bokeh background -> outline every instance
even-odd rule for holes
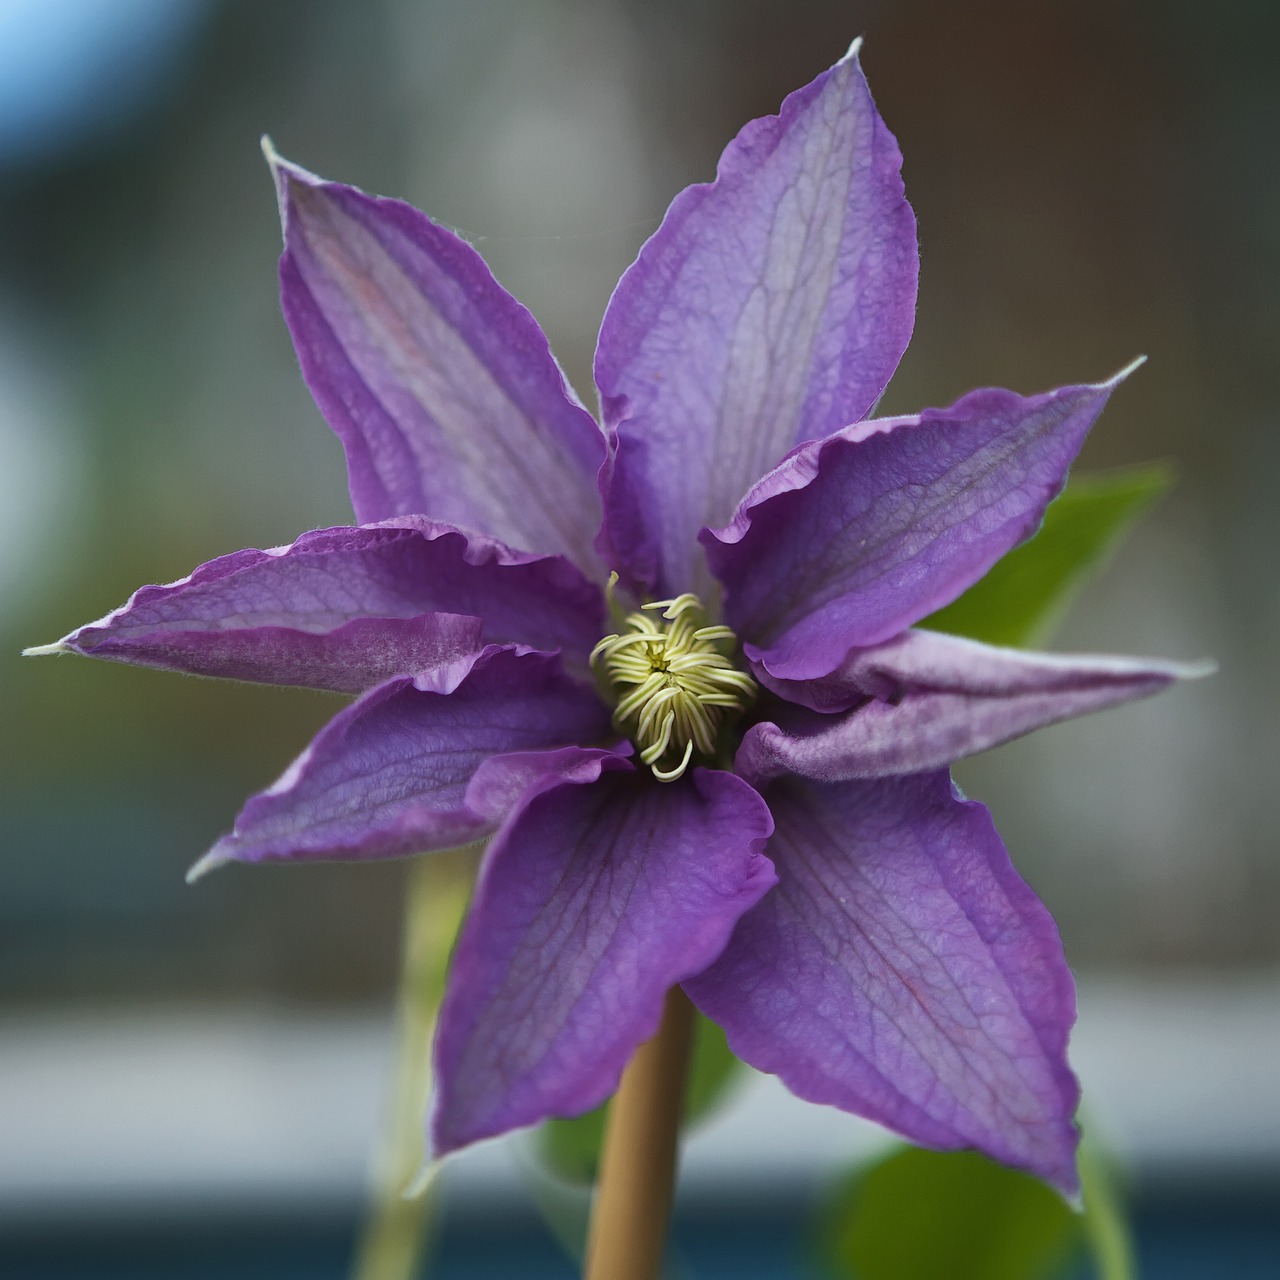
[[[1218,659],[1220,675],[1152,702],[1052,730],[967,766],[964,785],[991,805],[1020,868],[1056,912],[1071,961],[1115,1028],[1165,1039],[1098,1053],[1101,1074],[1130,1071],[1107,1116],[1147,1186],[1232,1186],[1234,1199],[1280,1206],[1280,1102],[1269,1077],[1280,1029],[1280,868],[1275,837],[1279,603],[1275,490],[1280,456],[1280,7],[1267,0],[1044,0],[791,0],[0,0],[0,1095],[0,1231],[39,1276],[67,1228],[149,1231],[203,1230],[210,1188],[263,1220],[324,1201],[337,1254],[358,1200],[348,1149],[372,1122],[377,1100],[341,1093],[343,1063],[385,1034],[399,944],[402,866],[230,869],[187,889],[182,872],[339,705],[321,694],[214,684],[102,664],[16,657],[206,558],[350,519],[340,450],[301,383],[275,298],[278,220],[257,137],[317,172],[408,199],[475,241],[505,285],[531,307],[588,402],[594,334],[612,285],[683,184],[708,178],[727,138],[835,60],[859,32],[876,101],[901,143],[924,257],[916,338],[883,404],[890,413],[950,402],[972,386],[999,383],[1024,392],[1106,377],[1141,352],[1151,360],[1114,398],[1079,465],[1092,469],[1157,458],[1173,463],[1180,480],[1078,604],[1060,646]],[[252,1165],[248,1151],[289,1142],[261,1095],[268,1082],[306,1093],[309,1062],[340,1092],[331,1157]],[[205,1116],[201,1070],[286,1055]],[[175,1134],[170,1174],[147,1173],[143,1128],[169,1105],[192,1126]],[[215,1114],[233,1118],[215,1173],[203,1146]],[[1125,1118],[1124,1099],[1166,1098],[1159,1114]],[[238,1159],[258,1170],[236,1201]]]

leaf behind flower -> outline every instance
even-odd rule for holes
[[[820,1263],[826,1276],[847,1280],[1043,1280],[1058,1276],[1081,1242],[1081,1221],[1059,1194],[1029,1175],[1003,1167],[974,1152],[943,1153],[915,1148],[897,1148],[885,1157],[844,1180],[827,1205],[819,1229]]]
[[[1149,464],[1100,473],[1073,476],[1062,494],[1049,506],[1039,532],[1001,559],[985,576],[954,601],[921,622],[922,627],[1009,647],[1040,647],[1059,624],[1082,586],[1103,568],[1137,518],[1168,490],[1173,480],[1172,469],[1162,464]]]

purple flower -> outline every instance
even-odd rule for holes
[[[730,143],[713,183],[684,190],[611,297],[594,362],[604,421],[599,426],[567,385],[534,318],[498,285],[474,249],[409,206],[324,181],[269,154],[283,219],[282,303],[306,381],[346,450],[357,526],[307,532],[291,546],[222,556],[172,585],[142,587],[124,607],[47,648],[203,674],[359,693],[200,862],[407,856],[491,837],[440,1015],[432,1141],[436,1153],[602,1102],[634,1049],[657,1029],[665,990],[679,982],[749,1064],[778,1075],[799,1096],[865,1115],[933,1148],[973,1147],[1074,1190],[1077,1086],[1065,1058],[1075,994],[1052,918],[1013,869],[986,809],[955,789],[948,764],[1039,726],[1155,692],[1188,670],[1164,662],[1028,655],[913,628],[1034,531],[1118,378],[1027,397],[989,388],[911,418],[869,418],[911,335],[918,269],[915,221],[900,184],[900,151],[873,106],[856,50]]]

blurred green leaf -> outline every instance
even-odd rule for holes
[[[1073,476],[1062,494],[1049,506],[1042,527],[1032,539],[1011,551],[961,597],[923,621],[920,626],[998,645],[1024,648],[1042,644],[1059,622],[1084,582],[1102,567],[1136,518],[1170,487],[1173,475],[1168,467],[1155,464],[1092,475]]]
[[[695,1022],[694,1039],[686,1097],[684,1124],[686,1128],[701,1123],[724,1102],[732,1085],[739,1077],[743,1065],[729,1047],[724,1031],[718,1024],[698,1014]]]
[[[685,1128],[696,1125],[722,1102],[742,1065],[729,1048],[723,1029],[699,1014],[696,1019],[689,1077],[686,1092]],[[608,1103],[575,1119],[546,1121],[538,1130],[535,1150],[550,1171],[566,1181],[589,1184],[594,1181]]]
[[[1056,1192],[1028,1175],[1005,1168],[973,1152],[942,1153],[913,1148],[900,1148],[846,1180],[828,1205],[820,1226],[820,1258],[829,1275],[844,1280],[1045,1280],[1058,1274],[1081,1242],[1081,1220]]]
[[[569,1182],[589,1184],[594,1181],[608,1103],[574,1119],[550,1119],[541,1125],[536,1135],[535,1152],[546,1167],[559,1178]]]

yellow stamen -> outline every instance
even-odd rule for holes
[[[696,752],[704,758],[713,756],[719,731],[728,718],[746,709],[755,697],[757,686],[752,676],[734,667],[731,656],[738,642],[730,627],[707,624],[699,598],[687,592],[673,599],[649,602],[624,618],[614,617],[620,632],[602,638],[591,654],[592,665],[598,665],[618,699],[614,711],[614,727],[632,739],[642,760],[660,781],[673,781],[684,775]]]

